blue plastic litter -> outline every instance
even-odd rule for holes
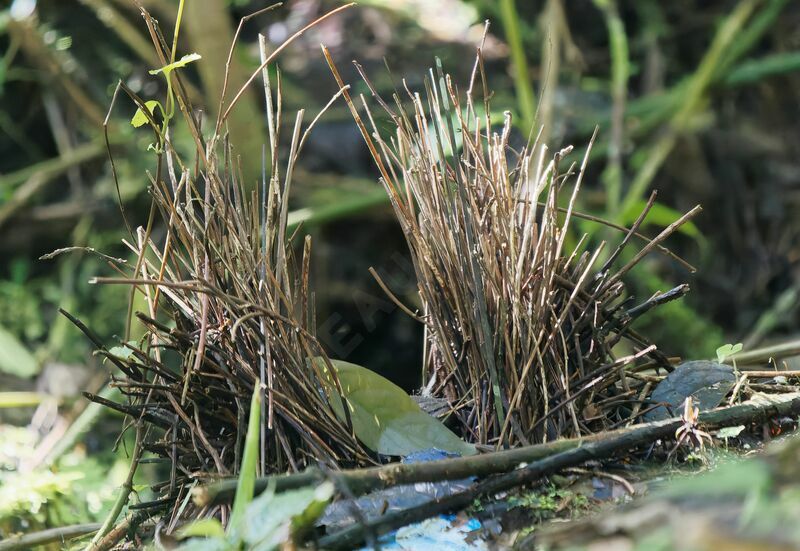
[[[473,484],[474,477],[459,480],[403,485],[371,493],[353,500],[340,500],[328,506],[318,525],[326,526],[329,531],[343,528],[359,520],[373,520],[389,512],[405,509],[426,503],[431,500],[463,491]],[[380,538],[381,548],[389,550],[438,551],[450,550],[457,551],[470,551],[487,549],[485,541],[470,535],[481,528],[481,523],[476,519],[469,519],[465,522],[452,515],[442,515],[418,523],[406,526]],[[403,458],[402,463],[415,463],[432,461],[459,456],[436,448],[413,453]],[[358,508],[357,518],[354,507]]]
[[[459,454],[445,451],[434,448],[417,451],[410,454],[404,457],[401,462],[405,464],[414,463],[426,462],[450,458],[459,457]]]
[[[406,526],[380,539],[381,549],[389,551],[480,551],[489,549],[486,542],[471,534],[481,528],[481,523],[476,519],[470,519],[458,525],[456,516],[448,515],[442,515],[421,522]],[[370,547],[363,547],[364,551],[369,551]]]

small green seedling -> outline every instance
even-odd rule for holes
[[[723,363],[726,359],[732,356],[741,351],[743,347],[742,343],[735,344],[726,344],[717,348],[716,352],[718,361],[719,363]]]
[[[140,106],[130,121],[131,125],[137,129],[154,118],[156,106],[161,113],[162,117],[160,132],[162,138],[166,133],[167,128],[175,112],[175,99],[172,85],[171,72],[183,67],[190,63],[201,59],[200,55],[196,53],[187,54],[176,60],[177,43],[185,0],[180,0],[173,40],[170,63],[160,68],[148,71],[152,75],[163,74],[167,85],[166,108],[157,100],[145,101],[146,114]],[[160,152],[160,143],[153,147],[156,151]]]
[[[725,427],[718,430],[716,435],[718,439],[723,439],[727,448],[729,438],[737,438],[746,427],[743,425],[737,425],[739,426]]]

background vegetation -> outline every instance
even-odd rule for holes
[[[492,21],[485,50],[496,110],[509,110],[518,124],[517,143],[539,125],[552,149],[574,143],[578,157],[597,124],[600,130],[579,209],[624,224],[632,222],[652,188],[660,191],[648,231],[656,231],[699,202],[705,212],[669,246],[699,269],[692,275],[682,265],[654,256],[629,277],[641,298],[688,281],[693,293],[637,323],[669,355],[710,358],[719,344],[741,341],[750,346],[795,332],[799,297],[798,232],[800,45],[800,6],[787,0],[676,1],[640,0],[435,0],[368,0],[306,33],[281,55],[284,111],[305,107],[315,113],[337,90],[317,46],[323,41],[339,60],[358,59],[384,93],[404,79],[417,86],[437,55],[450,72],[467,78],[485,18]],[[124,332],[127,295],[124,287],[87,285],[92,276],[110,274],[101,257],[83,253],[40,258],[54,250],[78,245],[125,257],[120,205],[133,225],[145,224],[150,204],[147,188],[149,134],[128,124],[136,107],[120,99],[107,121],[120,179],[116,188],[103,141],[103,123],[119,78],[143,97],[163,97],[162,81],[147,72],[158,66],[135,3],[124,0],[15,0],[0,11],[0,365],[0,485],[0,531],[10,531],[100,519],[125,471],[111,451],[119,420],[103,423],[83,439],[72,423],[87,407],[79,392],[100,388],[107,374],[102,364],[57,308],[69,310],[108,340]],[[415,303],[414,281],[400,231],[391,215],[359,135],[343,103],[334,105],[312,134],[293,186],[291,222],[302,222],[315,241],[313,263],[320,334],[331,355],[371,367],[409,389],[418,387],[422,328],[390,303],[368,272],[371,265],[406,303]],[[203,60],[184,69],[193,101],[215,116],[227,51],[239,18],[264,6],[247,0],[188,1],[180,51],[201,53]],[[241,83],[258,65],[257,33],[276,44],[337,3],[331,0],[294,0],[245,24],[232,69],[232,82]],[[261,101],[255,92],[243,99],[228,124],[247,178],[255,181],[261,169],[261,147],[266,140]],[[142,0],[166,28],[171,29],[177,3],[169,0]],[[361,94],[369,91],[343,62],[344,76]],[[582,229],[598,242],[609,235],[589,222]],[[29,475],[33,466],[57,465],[47,477]]]

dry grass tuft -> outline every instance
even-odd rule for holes
[[[95,395],[90,398],[127,414],[131,424],[147,428],[141,448],[171,461],[172,475],[155,489],[164,497],[153,505],[181,506],[190,487],[200,479],[235,474],[241,459],[250,400],[256,381],[264,381],[259,473],[294,471],[323,462],[332,467],[372,462],[374,458],[356,439],[348,418],[340,422],[329,402],[330,379],[337,375],[315,337],[313,295],[309,288],[310,237],[305,240],[301,258],[295,258],[287,230],[288,199],[296,161],[314,121],[304,125],[302,111],[298,112],[288,138],[288,159],[282,163],[278,155],[281,135],[281,94],[263,70],[270,143],[262,162],[270,168],[259,191],[243,183],[234,150],[224,135],[224,116],[217,121],[216,130],[206,140],[177,73],[172,74],[176,103],[196,144],[195,159],[182,159],[167,133],[149,116],[155,139],[156,168],[149,179],[153,205],[148,226],[136,228],[125,242],[136,258],[135,265],[116,264],[120,277],[95,279],[96,284],[127,284],[145,311],[134,313],[144,328],[141,339],[121,343],[121,348],[109,350],[83,324],[72,318],[124,376],[112,379],[126,399],[116,404]],[[166,65],[170,55],[156,23],[145,13],[156,47]],[[141,108],[144,101],[120,85]],[[271,59],[262,40],[264,68]],[[320,374],[320,365],[327,365],[330,375]]]
[[[404,100],[398,92],[390,103],[381,99],[358,66],[380,109],[379,116],[390,119],[391,135],[382,134],[367,101],[362,96],[359,109],[345,89],[344,95],[370,149],[410,250],[417,276],[422,311],[415,314],[426,327],[426,392],[448,399],[463,435],[471,441],[502,447],[554,439],[559,436],[586,434],[634,420],[650,389],[645,381],[631,377],[635,365],[647,362],[667,365],[666,359],[648,342],[629,328],[635,316],[686,291],[685,285],[629,311],[622,276],[699,208],[692,211],[652,241],[645,239],[643,248],[615,273],[610,268],[634,237],[654,198],[632,229],[625,231],[621,244],[601,262],[604,243],[588,251],[586,235],[568,248],[575,213],[574,206],[586,169],[588,150],[579,167],[565,161],[572,147],[551,154],[536,141],[516,152],[509,146],[513,120],[507,113],[500,127],[490,116],[489,92],[479,52],[466,95],[459,92],[440,64],[426,76],[424,94],[405,88]],[[630,353],[618,359],[611,349],[624,339]],[[323,50],[340,88],[345,86],[327,50]]]
[[[325,54],[372,153],[414,259],[423,311],[413,314],[426,325],[426,392],[446,398],[466,440],[500,447],[584,434],[635,420],[652,384],[635,372],[645,362],[668,365],[667,360],[629,327],[635,316],[686,291],[683,286],[630,309],[621,277],[698,209],[689,213],[645,245],[614,273],[610,268],[633,239],[653,200],[600,268],[601,247],[586,251],[586,237],[568,247],[575,202],[587,164],[565,164],[568,148],[548,157],[536,142],[516,153],[510,148],[511,120],[507,115],[499,131],[494,130],[480,54],[464,101],[440,66],[429,75],[424,96],[407,90],[410,107],[396,96],[393,108],[374,95],[396,130],[392,136],[382,139],[363,97],[370,133],[325,49]],[[131,473],[144,449],[170,461],[172,475],[156,487],[162,498],[141,508],[172,507],[171,530],[178,518],[219,512],[186,510],[189,488],[204,478],[235,474],[243,449],[249,400],[257,381],[263,381],[259,473],[295,471],[320,461],[333,467],[368,463],[377,459],[356,440],[350,419],[338,420],[336,410],[350,411],[339,394],[330,391],[328,376],[340,390],[336,373],[315,336],[314,298],[309,288],[310,239],[306,239],[300,258],[295,258],[287,228],[288,202],[295,164],[316,118],[304,127],[302,111],[298,112],[288,138],[288,157],[281,146],[281,86],[272,87],[267,70],[263,70],[269,142],[262,161],[266,167],[261,189],[251,190],[240,177],[239,163],[224,133],[225,119],[242,92],[225,105],[225,89],[214,129],[206,139],[176,70],[170,75],[167,123],[154,120],[142,99],[120,84],[146,115],[154,136],[156,167],[149,180],[153,204],[147,226],[133,230],[126,244],[137,259],[134,265],[114,264],[121,277],[96,279],[97,283],[131,286],[131,317],[141,322],[143,336],[110,351],[79,320],[73,319],[123,375],[112,381],[126,398],[119,404],[94,395],[90,398],[125,413],[138,434]],[[169,119],[176,106],[195,144],[194,159],[184,159],[171,142]],[[176,58],[154,21],[143,12],[163,65]],[[625,338],[630,354],[617,359],[611,349]],[[284,46],[268,55],[262,40],[262,70]],[[474,103],[477,81],[484,103]],[[143,304],[143,311],[133,315],[133,304]]]

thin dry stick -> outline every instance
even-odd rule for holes
[[[150,518],[151,514],[145,511],[140,511],[129,515],[121,522],[117,525],[95,544],[94,551],[107,551],[111,549],[131,531]]]
[[[621,279],[623,275],[632,269],[641,259],[652,251],[656,246],[662,242],[673,233],[681,226],[697,215],[702,211],[702,207],[697,205],[663,230],[658,236],[648,243],[622,268],[608,280],[608,285]]]
[[[307,31],[323,21],[336,14],[355,5],[355,1],[334,9],[313,21],[302,28],[288,38],[277,48],[270,55],[254,72],[243,85],[234,97],[222,115],[218,118],[216,126],[216,133],[218,133],[223,123],[227,118],[230,112],[235,106],[239,99],[250,85],[267,66],[276,58],[278,54],[292,42]]]
[[[220,100],[217,112],[222,112],[223,107],[229,80],[231,63],[235,48],[238,42],[238,38],[245,23],[254,18],[262,14],[282,6],[282,1],[271,5],[256,11],[241,18],[236,30],[230,46],[225,66],[223,85],[220,96]]]

